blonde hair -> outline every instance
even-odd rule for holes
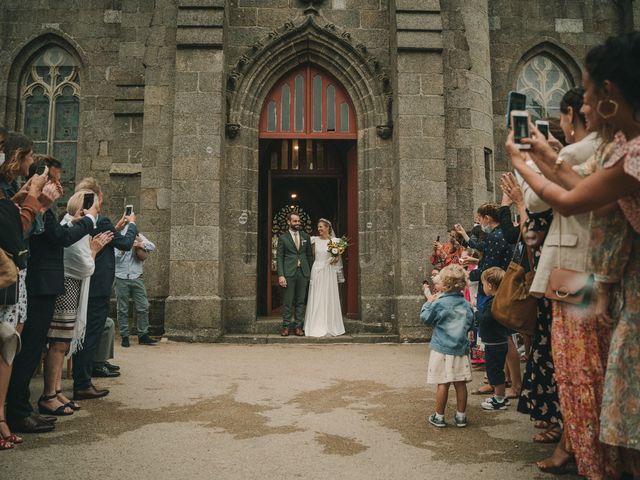
[[[439,272],[438,277],[444,293],[455,292],[460,292],[464,290],[467,285],[467,277],[465,269],[457,264],[452,264],[445,267]]]
[[[81,190],[89,190],[97,195],[99,195],[102,193],[100,185],[97,180],[93,177],[85,177],[76,185],[75,190],[77,193]]]
[[[490,267],[481,274],[481,281],[484,281],[490,284],[493,288],[497,289],[500,285],[501,282],[504,277],[506,272],[502,269],[498,267]]]
[[[81,190],[75,192],[69,199],[67,203],[67,213],[73,216],[83,207],[84,195],[88,193],[94,193],[93,191],[87,189]]]

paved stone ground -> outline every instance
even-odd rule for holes
[[[125,373],[119,378],[95,383],[111,389],[111,394],[104,399],[82,402],[83,409],[71,417],[60,419],[55,433],[26,437],[26,443],[12,451],[0,452],[0,478],[5,479],[252,479],[479,479],[542,479],[554,477],[539,473],[532,462],[546,455],[553,447],[531,443],[534,430],[529,420],[512,409],[502,412],[486,412],[479,409],[480,397],[470,397],[469,428],[434,429],[424,419],[433,408],[433,389],[425,384],[428,345],[239,345],[163,343],[153,347],[133,346],[129,349],[117,348],[116,360]],[[481,385],[482,373],[476,373],[471,388]],[[39,393],[41,381],[38,377],[33,381],[33,394]]]

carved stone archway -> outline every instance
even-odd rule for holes
[[[226,133],[231,138],[235,138],[243,127],[252,128],[255,123],[254,112],[258,111],[266,94],[282,74],[304,63],[312,63],[334,75],[347,89],[354,102],[361,102],[358,121],[362,125],[375,125],[381,138],[388,138],[392,132],[392,102],[393,96],[389,74],[374,55],[369,54],[365,45],[354,40],[350,33],[330,23],[321,26],[314,15],[306,15],[297,24],[291,21],[270,33],[265,40],[254,43],[248,51],[238,59],[233,70],[228,75],[226,89]]]
[[[258,138],[260,115],[265,98],[279,79],[297,67],[309,64],[327,72],[343,85],[353,103],[358,124],[357,163],[359,220],[360,284],[359,299],[367,311],[367,320],[373,322],[386,321],[394,310],[391,282],[379,282],[380,278],[393,269],[389,229],[393,221],[390,201],[393,182],[392,117],[393,94],[389,75],[385,66],[349,33],[311,13],[286,23],[271,33],[266,38],[253,44],[235,63],[226,80],[226,136],[221,183],[222,187],[221,221],[224,287],[223,306],[223,321],[226,332],[248,333],[256,331],[256,317],[259,142]],[[373,224],[368,220],[374,216],[376,220]]]

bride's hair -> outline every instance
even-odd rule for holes
[[[332,223],[328,220],[324,218],[320,218],[318,221],[318,223],[322,223],[325,225],[329,228],[329,233],[330,237],[336,237],[335,233],[332,226]]]

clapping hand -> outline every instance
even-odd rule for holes
[[[62,193],[62,189],[60,185],[56,182],[50,182],[52,181],[46,183],[42,189],[41,193],[38,198],[39,202],[40,202],[42,211],[46,211],[57,199],[61,197]],[[32,183],[32,185],[38,185],[41,179],[37,179],[37,182]]]
[[[504,194],[508,196],[511,201],[519,205],[524,201],[522,190],[516,180],[515,176],[510,172],[502,175],[500,181],[501,189],[503,190]]]
[[[90,243],[91,250],[94,257],[105,246],[113,240],[113,231],[106,231],[101,233],[100,233],[91,238]]]

